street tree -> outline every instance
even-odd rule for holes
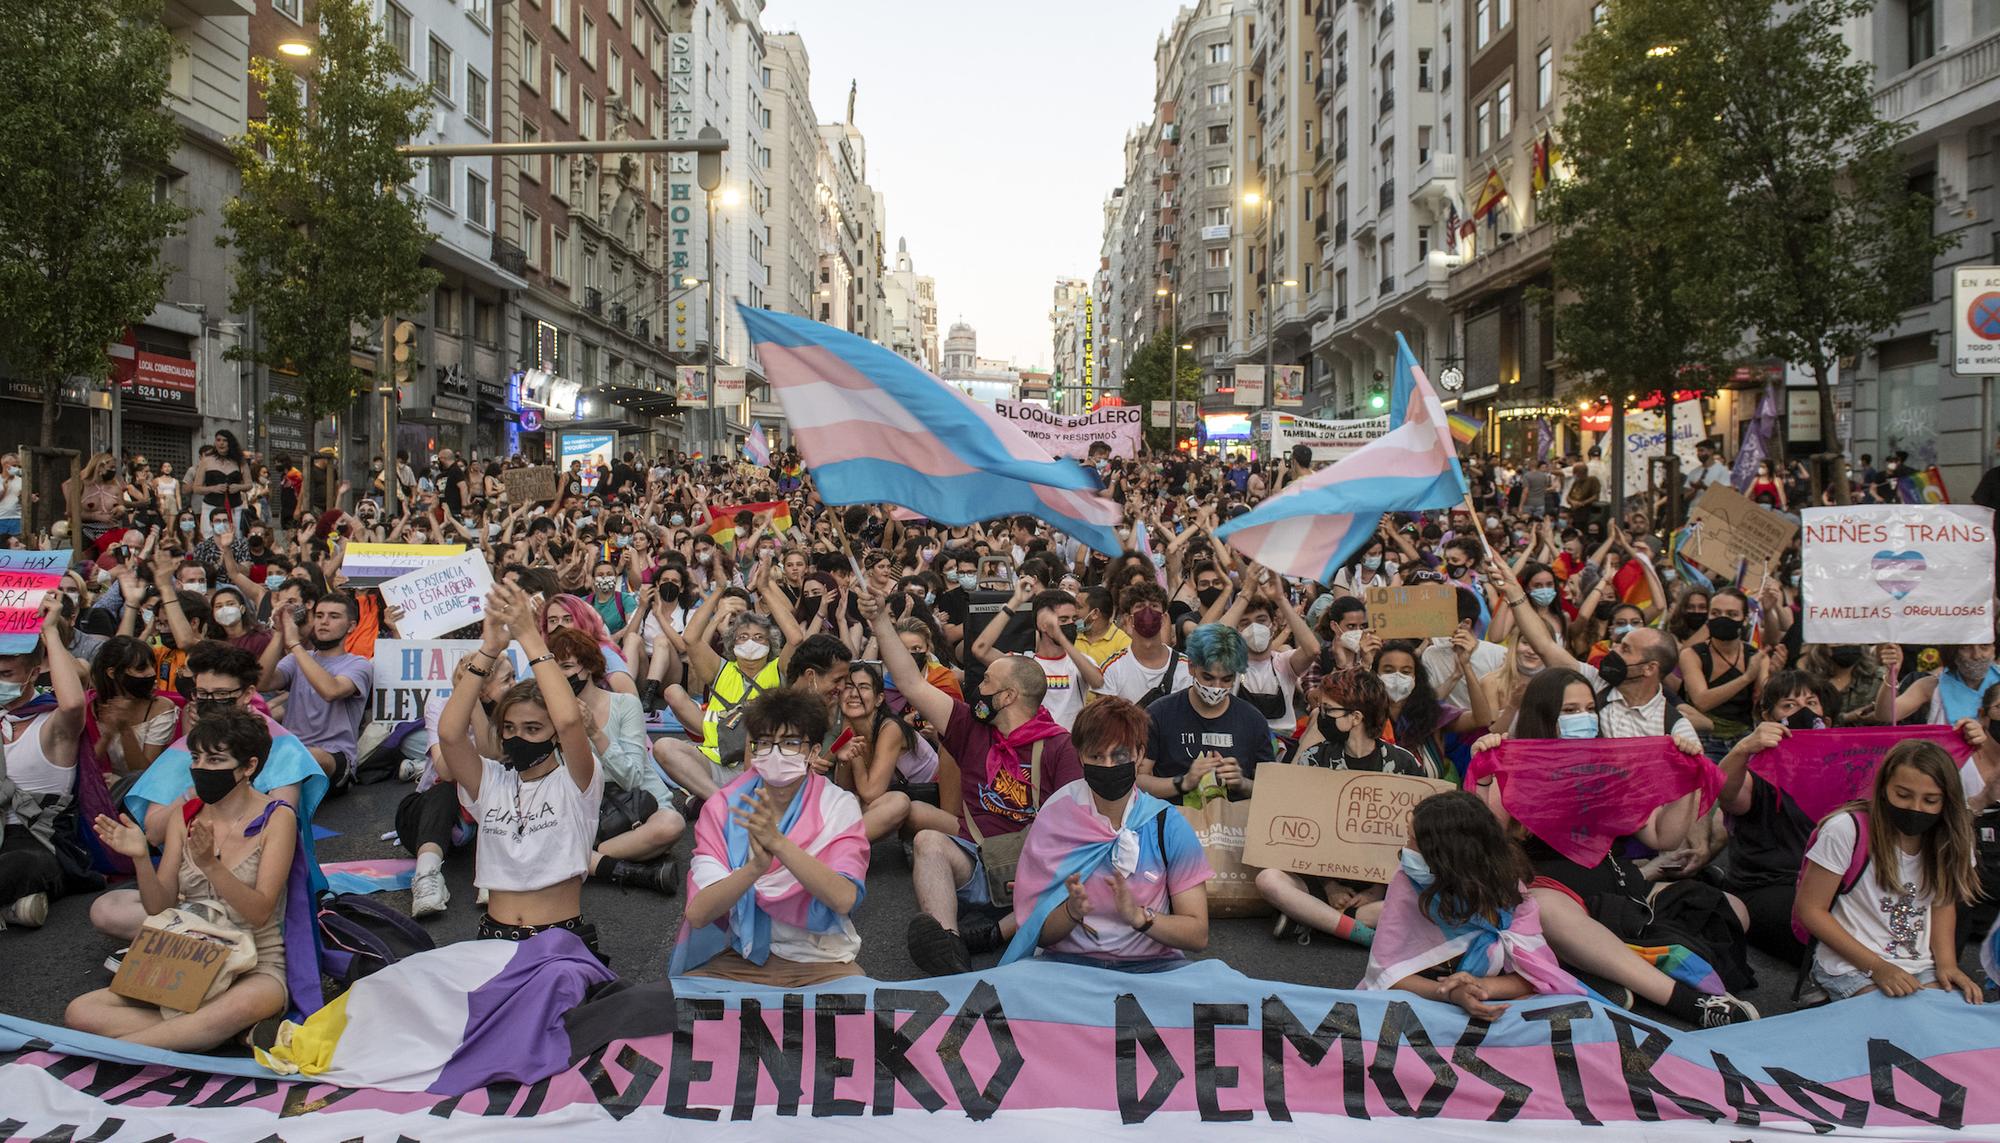
[[[1137,348],[1125,364],[1120,395],[1127,405],[1137,407],[1149,426],[1143,430],[1146,447],[1155,451],[1171,451],[1174,445],[1171,427],[1150,428],[1150,402],[1157,400],[1194,400],[1200,393],[1201,371],[1199,362],[1191,351],[1179,352],[1180,382],[1172,398],[1169,393],[1174,360],[1174,331],[1162,329]],[[1192,432],[1194,425],[1182,425],[1183,432]]]
[[[155,191],[155,178],[167,171],[181,135],[164,105],[176,43],[161,21],[161,0],[0,0],[0,139],[0,284],[0,351],[14,374],[41,389],[40,443],[53,445],[62,386],[73,377],[100,382],[108,375],[107,349],[129,326],[146,318],[162,298],[170,268],[159,259],[161,245],[191,213]]]
[[[1711,266],[1713,229],[1729,206],[1717,168],[1716,92],[1688,88],[1672,71],[1673,54],[1660,48],[1682,32],[1681,0],[1631,0],[1584,39],[1566,62],[1569,93],[1559,149],[1570,176],[1550,183],[1536,207],[1557,230],[1552,256],[1554,292],[1536,297],[1537,304],[1557,306],[1556,348],[1567,370],[1592,378],[1598,392],[1610,398],[1612,442],[1623,442],[1627,401],[1660,390],[1670,414],[1672,389],[1697,382],[1735,350],[1740,338],[1728,280]],[[1608,448],[1614,500],[1623,497],[1627,448]]]
[[[423,222],[423,206],[413,191],[414,163],[396,149],[421,129],[431,105],[427,91],[400,79],[401,59],[373,21],[366,0],[319,0],[316,66],[303,78],[282,62],[259,58],[251,64],[252,82],[263,92],[267,114],[231,145],[242,172],[242,190],[224,209],[227,237],[237,256],[232,302],[241,311],[254,307],[258,339],[238,355],[296,375],[296,397],[280,397],[308,420],[311,452],[318,453],[321,419],[347,411],[368,380],[354,364],[355,354],[388,315],[415,307],[435,288],[440,276],[421,262],[432,235]]]

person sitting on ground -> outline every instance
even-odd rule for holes
[[[851,664],[848,685],[842,690],[838,708],[842,725],[860,745],[860,756],[852,766],[835,766],[835,781],[857,793],[865,808],[871,842],[901,831],[912,834],[919,829],[951,831],[957,827],[951,815],[933,804],[912,801],[908,789],[912,784],[936,784],[939,760],[936,748],[887,707],[883,698],[884,678],[879,664],[856,662]]]
[[[1214,875],[1191,825],[1173,806],[1136,788],[1137,758],[1149,734],[1144,710],[1117,697],[1101,697],[1079,713],[1070,738],[1082,765],[1082,780],[1064,786],[1041,808],[1020,855],[1013,914],[1018,929],[1001,963],[1011,962],[1038,950],[1043,958],[1141,972],[1179,967],[1188,952],[1202,952],[1208,945],[1209,923],[1205,885]]]
[[[57,850],[74,825],[68,817],[76,788],[78,750],[88,703],[77,665],[61,641],[59,592],[47,592],[42,602],[40,639],[29,651],[0,657],[0,705],[6,710],[0,733],[0,859],[0,922],[29,929],[45,924],[50,900],[86,888],[86,881],[102,886],[101,879],[87,878],[81,868],[67,869]],[[53,696],[36,694],[35,681],[46,666],[52,684]]]
[[[1143,709],[1159,699],[1190,686],[1186,657],[1167,642],[1167,596],[1160,586],[1149,579],[1130,586],[1118,595],[1119,628],[1130,633],[1130,645],[1106,660],[1103,665],[1104,686],[1096,693],[1114,695],[1135,703]]]
[[[1210,791],[1224,791],[1232,801],[1249,798],[1257,765],[1276,760],[1273,738],[1266,717],[1233,695],[1239,678],[1247,665],[1247,647],[1233,626],[1213,622],[1195,628],[1188,637],[1185,651],[1193,686],[1155,701],[1148,707],[1149,741],[1141,767],[1140,786],[1158,798],[1180,799],[1205,786]]]
[[[777,649],[777,628],[772,620],[747,609],[747,598],[741,593],[711,592],[689,622],[687,642],[692,682],[706,685],[707,701],[696,706],[678,686],[667,688],[668,703],[684,727],[701,727],[700,745],[666,736],[654,741],[653,754],[671,780],[691,797],[682,810],[691,820],[699,814],[699,803],[742,775],[740,708],[755,695],[781,687],[787,653]],[[710,646],[711,622],[725,632],[726,659]],[[725,743],[725,723],[731,731]]]
[[[1906,997],[1925,987],[1961,993],[1968,1003],[1981,1003],[1980,986],[1959,970],[1955,911],[1979,891],[1972,861],[1971,820],[1957,766],[1940,746],[1930,741],[1905,741],[1890,749],[1878,768],[1869,798],[1849,803],[1821,823],[1801,873],[1796,904],[1798,920],[1816,942],[1810,979],[1836,1001],[1877,990],[1890,997]]]
[[[96,817],[93,827],[102,844],[132,861],[145,912],[151,915],[178,908],[217,926],[249,935],[255,946],[256,962],[193,1012],[171,1012],[100,989],[73,999],[64,1016],[68,1027],[145,1046],[182,1051],[207,1051],[234,1040],[255,1025],[285,1013],[288,1003],[285,938],[288,886],[298,834],[291,804],[256,789],[252,779],[273,745],[266,721],[252,711],[232,709],[203,718],[190,733],[195,798],[172,803],[173,816],[185,826],[167,831],[158,868],[151,863],[146,832],[130,815]]]
[[[335,592],[320,597],[311,607],[309,623],[301,623],[295,614],[286,614],[278,625],[279,637],[271,641],[261,657],[260,690],[284,692],[288,695],[282,722],[309,750],[327,775],[334,793],[352,782],[358,736],[372,689],[372,661],[344,650],[345,641],[360,619],[359,604],[351,594]]]
[[[826,704],[820,697],[789,686],[757,696],[744,709],[750,769],[706,802],[697,822],[683,929],[672,959],[670,974],[717,978],[788,988],[808,987],[862,974],[857,962],[861,942],[850,916],[864,898],[870,849],[858,799],[831,783],[815,766],[829,725]]]
[[[501,760],[484,757],[471,740],[471,712],[479,703],[478,687],[456,688],[447,703],[438,728],[438,778],[458,785],[460,802],[472,811],[479,826],[474,883],[489,893],[487,911],[478,928],[478,938],[524,941],[547,928],[573,931],[599,959],[609,961],[599,949],[596,929],[581,918],[581,892],[598,826],[604,776],[595,759],[581,706],[543,638],[527,595],[503,582],[489,596],[480,650],[474,654],[490,664],[504,653],[510,639],[520,642],[534,677],[511,688],[496,704],[490,718],[498,732]]]
[[[896,679],[911,707],[931,726],[941,728],[941,744],[955,761],[962,814],[956,831],[922,829],[913,839],[913,878],[919,913],[910,920],[907,937],[913,962],[929,976],[969,971],[969,954],[999,949],[1017,928],[1011,914],[996,919],[984,909],[995,902],[981,855],[982,841],[1026,830],[1047,798],[1082,775],[1069,736],[1042,706],[1047,679],[1040,666],[1023,656],[1002,655],[990,664],[970,705],[931,685],[900,639],[881,597],[864,593],[857,601],[877,640],[887,674]]]
[[[576,628],[558,628],[548,636],[548,646],[582,706],[594,751],[605,774],[607,789],[615,782],[622,799],[615,815],[608,799],[591,859],[591,881],[647,889],[667,895],[677,892],[680,879],[678,867],[666,854],[685,831],[687,822],[671,807],[671,793],[648,752],[642,705],[636,695],[610,691],[594,681],[604,678],[605,661],[599,648],[587,634]],[[619,831],[607,837],[606,827],[616,827]]]
[[[1542,935],[1536,899],[1526,890],[1533,873],[1525,855],[1476,796],[1460,790],[1426,796],[1411,812],[1409,844],[1400,853],[1400,871],[1393,877],[1360,989],[1396,989],[1461,1007],[1471,1018],[1487,1021],[1498,1019],[1509,1001],[1540,995],[1583,995],[1585,987],[1560,966]]]
[[[405,748],[416,742],[425,751],[416,775],[415,790],[399,801],[394,820],[398,843],[417,859],[412,882],[412,917],[421,918],[445,912],[451,899],[441,866],[448,851],[471,844],[476,834],[476,822],[460,803],[455,784],[439,779],[437,767],[439,752],[437,729],[450,696],[436,692],[424,705],[423,730],[405,738]],[[504,654],[490,662],[475,653],[463,656],[454,668],[452,688],[469,687],[479,691],[479,704],[470,713],[468,736],[475,750],[484,757],[500,754],[486,715],[514,684],[512,660]]]

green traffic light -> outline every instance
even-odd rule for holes
[[[1386,395],[1380,390],[1375,390],[1371,392],[1368,402],[1370,408],[1374,410],[1382,410],[1386,405]]]

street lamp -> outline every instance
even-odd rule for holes
[[[705,191],[706,207],[706,230],[704,242],[707,264],[705,279],[708,288],[706,305],[707,339],[706,353],[707,411],[704,433],[709,450],[720,453],[714,446],[715,428],[716,343],[718,326],[716,311],[715,227],[716,190],[721,186],[722,169],[721,155],[718,151],[699,154],[697,165],[697,184]],[[698,134],[698,139],[720,141],[724,136],[712,125],[703,127]]]
[[[315,48],[310,42],[300,39],[288,39],[277,43],[276,48],[280,54],[294,58],[306,58],[314,54]]]

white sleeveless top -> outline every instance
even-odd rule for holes
[[[13,737],[3,745],[6,778],[21,790],[34,795],[67,794],[73,789],[75,777],[74,763],[68,766],[57,765],[48,758],[43,748],[40,735],[43,721],[54,712],[47,712],[27,719],[5,718],[5,733]],[[20,825],[18,816],[9,810],[6,815],[6,825]]]

